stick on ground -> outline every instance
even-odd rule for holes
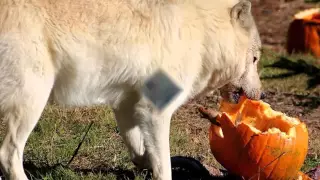
[[[212,124],[219,126],[220,126],[222,125],[218,122],[217,121],[216,119],[219,113],[220,112],[214,111],[216,110],[206,108],[202,106],[201,105],[198,109],[202,116],[202,118],[208,119]]]
[[[91,122],[85,133],[80,142],[78,145],[78,146],[75,150],[72,156],[72,157],[67,164],[67,167],[69,167],[69,166],[75,157],[78,153],[78,152],[88,133],[91,128],[92,124],[93,126],[93,121],[91,121]]]

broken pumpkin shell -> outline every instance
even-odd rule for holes
[[[220,107],[222,114],[218,115],[216,120],[222,126],[212,124],[209,131],[209,137],[211,150],[217,161],[229,171],[233,173],[241,176],[247,179],[295,179],[303,163],[307,153],[308,147],[308,132],[305,124],[298,119],[289,117],[282,113],[271,109],[270,105],[264,102],[251,100],[241,97],[239,104],[231,104],[222,100]]]

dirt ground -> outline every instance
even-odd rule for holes
[[[285,52],[285,47],[287,30],[289,25],[293,18],[293,15],[300,11],[309,8],[317,7],[315,3],[305,3],[304,0],[251,0],[252,4],[252,12],[255,18],[262,41],[265,46],[270,48],[279,52]]]

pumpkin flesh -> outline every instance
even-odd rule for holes
[[[209,135],[211,150],[216,159],[227,169],[234,173],[242,176],[247,179],[256,176],[252,179],[282,179],[293,179],[302,165],[306,155],[308,147],[308,133],[305,124],[300,122],[298,118],[291,118],[280,112],[275,111],[270,108],[270,105],[261,101],[251,101],[241,96],[239,104],[230,104],[224,101],[221,102],[220,111],[224,113],[217,116],[217,120],[222,126],[211,125]]]

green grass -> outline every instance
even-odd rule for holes
[[[126,149],[117,131],[112,111],[107,106],[101,106],[89,108],[77,108],[61,109],[54,105],[48,105],[45,110],[39,122],[30,137],[27,144],[24,155],[26,171],[32,179],[38,179],[53,180],[62,179],[66,180],[70,179],[116,179],[123,174],[126,177],[135,177],[135,179],[143,179],[147,174],[137,172],[131,162]],[[173,118],[172,123],[170,140],[171,146],[171,156],[178,155],[194,157],[211,166],[221,167],[215,160],[210,151],[208,141],[208,124],[195,115],[187,116],[200,121],[185,119],[184,113],[189,113],[186,108],[182,108]],[[265,89],[277,92],[288,92],[298,94],[309,94],[320,93],[320,88],[312,88],[308,89],[308,81],[318,76],[312,74],[300,73],[288,77],[274,78],[280,75],[295,71],[271,67],[265,67],[279,61],[282,56],[269,51],[265,51],[259,67],[260,73],[263,80],[263,85]],[[320,141],[317,137],[320,133],[316,134],[310,134],[311,138],[310,147],[317,156],[308,157],[302,170],[308,170],[319,163],[320,149]],[[311,67],[304,65],[306,71],[312,67],[319,67],[311,56],[294,55],[287,57],[289,62],[301,64],[298,59],[302,59]],[[94,122],[81,148],[69,167],[66,166],[84,133],[92,120]],[[4,133],[3,126],[0,129],[0,135]]]
[[[289,56],[285,56],[280,54],[276,54],[271,51],[265,50],[261,61],[259,65],[259,72],[262,79],[263,87],[271,91],[277,91],[290,93],[301,94],[308,94],[313,93],[320,92],[320,88],[309,88],[309,84],[308,81],[320,77],[320,73],[318,69],[320,65],[312,56],[308,55],[302,55],[298,54]],[[280,66],[284,68],[273,67],[269,67],[275,63],[279,63],[279,67]]]
[[[95,173],[90,172],[91,169],[95,169],[102,167],[109,171],[116,171],[116,169],[131,169],[133,168],[126,150],[120,136],[117,134],[116,123],[114,120],[112,111],[107,107],[95,107],[88,109],[74,109],[62,110],[55,106],[48,106],[45,111],[39,123],[30,137],[25,153],[25,157],[26,161],[33,162],[33,165],[40,167],[45,164],[48,168],[37,174],[46,179],[76,179],[80,176],[84,179],[111,179],[116,177],[111,173],[108,175],[102,174],[101,172]],[[74,152],[91,121],[95,121],[94,122],[78,154],[73,161],[69,168],[78,169],[78,173],[66,168],[61,168],[67,164]],[[88,171],[89,174],[83,175],[82,171]]]
[[[307,171],[313,168],[314,167],[316,167],[320,165],[320,161],[319,157],[308,157],[305,159],[304,166],[300,169],[303,171]]]

